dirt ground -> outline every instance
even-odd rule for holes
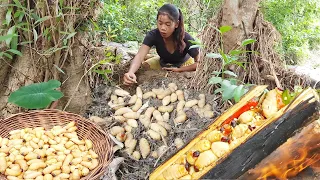
[[[210,119],[204,118],[200,118],[193,109],[186,111],[188,118],[188,120],[182,124],[177,126],[174,125],[173,120],[175,116],[175,111],[171,112],[169,123],[172,127],[164,141],[156,141],[151,139],[144,133],[145,128],[138,120],[139,126],[133,130],[132,135],[133,133],[134,138],[139,139],[143,137],[147,138],[151,147],[151,151],[157,150],[162,145],[166,151],[160,158],[154,158],[149,155],[146,159],[135,160],[129,156],[122,150],[117,151],[114,155],[115,157],[125,157],[125,161],[121,165],[116,175],[117,175],[118,179],[126,180],[133,179],[147,179],[149,175],[152,171],[169,157],[176,153],[178,150],[174,144],[174,140],[179,137],[186,143],[191,140],[201,131],[212,122],[215,118],[221,114],[221,107],[218,107],[218,97],[212,94],[206,94],[206,103],[210,104],[215,115],[215,117]],[[191,99],[195,98],[198,99],[198,95],[203,92],[194,90],[188,86],[191,78],[194,74],[192,72],[182,73],[177,73],[162,71],[147,71],[141,70],[137,72],[138,84],[144,92],[150,91],[153,88],[165,87],[172,82],[177,84],[179,89],[184,90],[186,99]],[[113,112],[108,105],[109,100],[114,88],[107,85],[100,85],[99,87],[95,88],[93,96],[93,104],[87,111],[85,116],[98,116],[102,118],[106,118],[112,115]],[[128,87],[121,85],[122,88],[130,92],[131,95],[135,93],[137,85],[130,87]],[[162,102],[157,99],[149,101],[149,106],[159,106]],[[119,124],[115,123],[103,127],[107,131],[112,126]],[[118,80],[121,84],[120,76],[114,80]],[[135,150],[139,149],[138,144]],[[173,104],[176,105],[177,102]]]

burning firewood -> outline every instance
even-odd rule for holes
[[[316,112],[319,105],[319,96],[310,88],[305,90],[298,95],[290,104],[286,105],[281,101],[282,91],[277,89],[272,90],[265,94],[265,90],[266,86],[258,86],[252,90],[237,104],[231,108],[217,119],[205,130],[200,133],[169,159],[160,165],[150,176],[150,180],[189,178],[196,179],[234,179],[240,177],[243,173],[252,168],[293,135],[295,131],[311,121],[310,117]]]
[[[297,176],[296,175],[300,172],[309,166],[315,163],[320,160],[320,118],[306,127],[302,129],[302,131],[291,138],[287,140],[287,142],[282,145],[275,151],[262,161],[253,169],[250,170],[239,178],[244,180],[249,179],[265,179],[269,178],[284,179]]]

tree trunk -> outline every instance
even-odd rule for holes
[[[225,0],[222,9],[222,19],[221,26],[232,26],[232,30],[224,34],[223,41],[225,52],[228,52],[234,48],[240,45],[241,41],[249,37],[251,32],[253,31],[254,25],[255,20],[260,0]]]

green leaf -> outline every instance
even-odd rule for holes
[[[55,101],[63,97],[63,93],[55,89],[60,87],[61,84],[62,83],[56,80],[51,80],[47,82],[45,82],[37,83],[22,87],[10,94],[8,101],[8,102],[13,103],[21,107],[28,109],[36,109],[45,108],[53,101]]]
[[[214,71],[210,74],[213,74],[217,76],[221,74],[221,72],[215,71]]]
[[[62,6],[63,8],[64,0],[59,0],[59,4],[61,8]]]
[[[220,93],[224,90],[221,88],[219,88],[215,90],[214,93],[215,94]]]
[[[222,34],[227,32],[231,30],[233,28],[230,26],[222,26],[218,29],[220,29],[220,31]]]
[[[228,78],[228,79],[232,85],[237,85],[238,79],[232,78]]]
[[[205,56],[211,58],[221,58],[222,56],[220,54],[216,53],[209,53]]]
[[[66,73],[60,68],[56,65],[54,63],[54,67],[59,71],[64,74]]]
[[[1,36],[0,37],[0,42],[5,41],[12,38],[13,37],[18,35],[14,34],[7,34],[9,35]]]
[[[34,41],[27,41],[19,43],[19,45],[23,45],[30,44]]]
[[[14,14],[14,18],[15,18],[19,17],[22,12],[20,11],[16,11]]]
[[[232,63],[237,65],[245,69],[245,66],[242,64],[246,62],[233,61]]]
[[[210,77],[208,84],[217,84],[222,82],[222,78],[220,77],[212,77],[211,79]]]
[[[36,43],[38,39],[38,35],[36,30],[34,29],[33,29],[34,43]]]
[[[242,85],[238,86],[237,86],[234,91],[233,97],[234,97],[235,102],[239,102],[244,93],[244,86]]]
[[[105,74],[104,70],[98,69],[97,69],[93,70],[93,71],[101,75],[104,75]]]
[[[14,1],[16,6],[20,8],[24,8],[21,4],[19,0],[12,0]]]
[[[112,70],[108,69],[106,69],[105,72],[107,74],[111,74],[112,72]]]
[[[51,18],[51,16],[47,16],[43,17],[37,20],[35,23],[36,24],[43,22]]]
[[[222,97],[223,101],[225,101],[233,98],[234,91],[237,86],[236,85],[232,85],[224,88],[222,86],[223,90]]]
[[[255,39],[247,39],[242,42],[242,46],[245,46],[252,43],[256,41]]]
[[[189,47],[189,50],[195,48],[199,48],[204,46],[202,45],[193,45]]]
[[[237,77],[237,76],[234,72],[227,70],[222,73],[232,76]]]
[[[9,54],[5,52],[4,51],[3,55],[10,59],[13,59],[13,57]]]
[[[74,33],[70,33],[67,37],[66,40],[70,39],[71,38],[77,34],[77,32],[72,32]]]
[[[10,28],[9,29],[7,33],[7,35],[11,35],[15,34],[16,27],[14,26],[13,26]],[[6,40],[7,47],[8,45],[9,47],[13,36],[11,38],[7,39]]]
[[[214,26],[208,25],[213,28],[219,32],[221,35],[221,31],[216,27],[212,27]]]
[[[35,13],[31,13],[31,16],[35,19],[33,20],[37,20],[36,21],[40,19],[40,17]]]
[[[232,56],[239,55],[245,51],[239,50],[233,50],[228,53]]]
[[[6,14],[6,23],[9,27],[11,21],[12,13],[12,8],[8,8],[8,10]]]
[[[228,80],[223,80],[221,83],[221,88],[226,89],[231,86],[232,86],[231,82]]]
[[[189,40],[190,43],[194,45],[201,45],[203,44],[199,41]]]
[[[13,49],[8,49],[10,50],[6,50],[12,53],[17,55],[22,56],[22,53],[20,51]]]
[[[12,47],[10,48],[16,50],[18,47],[18,38],[19,37],[15,36],[13,38],[12,36],[11,45],[10,47]]]

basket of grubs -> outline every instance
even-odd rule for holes
[[[165,142],[165,141],[173,127],[178,127],[188,120],[187,111],[191,109],[200,117],[209,119],[215,116],[210,104],[206,104],[206,96],[202,94],[195,98],[191,99],[187,99],[183,90],[178,89],[178,86],[174,83],[170,83],[164,88],[154,89],[144,92],[140,86],[136,87],[136,92],[132,95],[128,92],[122,89],[116,89],[111,96],[108,104],[113,110],[113,115],[109,119],[113,124],[108,131],[111,138],[116,144],[113,148],[114,152],[118,150],[125,153],[134,160],[138,160],[149,158],[158,158],[164,151],[163,146],[160,146],[159,149],[153,149],[154,142]],[[181,148],[184,144],[183,140],[178,137],[174,140],[174,144],[177,148]],[[139,129],[137,136],[135,129]]]
[[[98,179],[102,176],[111,160],[112,156],[112,147],[110,139],[100,127],[93,123],[78,115],[57,110],[44,110],[40,111],[32,111],[25,113],[16,114],[6,119],[0,120],[0,179],[15,180],[26,179],[45,180],[60,179],[58,180]]]

